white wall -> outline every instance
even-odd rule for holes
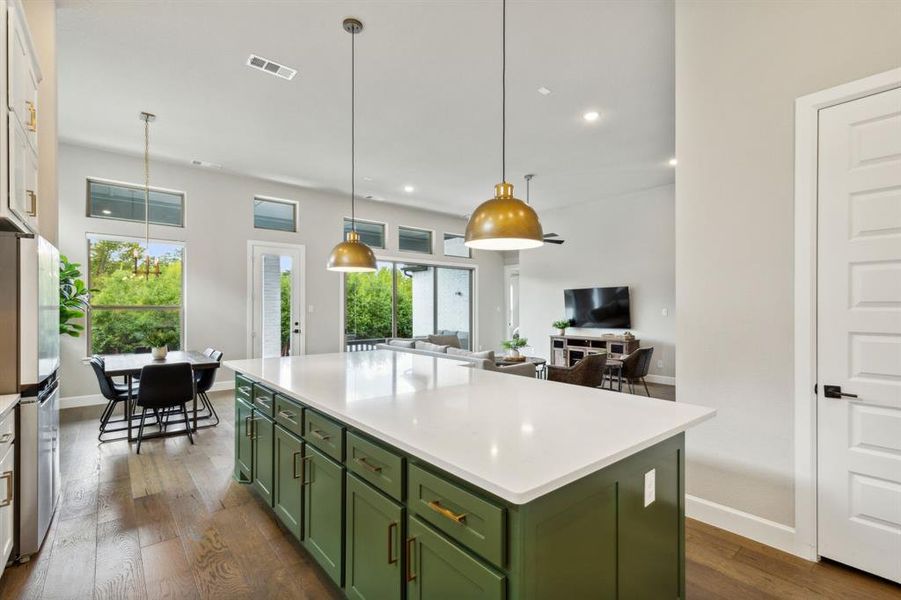
[[[520,252],[520,333],[528,338],[535,354],[545,357],[549,355],[549,335],[557,332],[550,323],[564,317],[564,288],[630,286],[632,330],[641,340],[641,345],[655,347],[651,370],[652,375],[672,377],[675,371],[674,232],[673,185],[667,185],[619,197],[598,200],[541,213],[543,230],[557,232],[566,242],[562,245],[547,244],[539,249]],[[571,328],[568,333],[594,335],[622,330],[586,329]],[[662,309],[668,310],[668,317],[661,316]]]
[[[901,1],[766,2],[734,0],[730,2],[678,1],[676,7],[676,151],[679,161],[676,186],[676,285],[679,400],[718,408],[717,418],[688,433],[687,492],[717,506],[749,514],[727,517],[748,527],[743,533],[765,538],[770,521],[789,527],[794,526],[793,437],[793,211],[794,101],[797,97],[901,65]]]
[[[194,349],[214,346],[224,351],[226,359],[244,357],[246,350],[246,315],[247,239],[306,245],[306,311],[306,339],[307,353],[335,352],[339,350],[339,313],[341,305],[339,274],[324,269],[329,251],[341,239],[343,218],[350,210],[348,197],[167,162],[154,162],[151,167],[152,185],[186,191],[186,228],[151,226],[151,237],[186,242],[186,346]],[[60,251],[71,259],[86,266],[87,252],[86,233],[102,233],[143,237],[143,224],[85,217],[86,177],[141,183],[143,175],[141,158],[70,145],[60,144]],[[473,259],[445,257],[438,253],[430,258],[447,262],[478,266],[478,311],[479,344],[487,348],[497,348],[503,336],[502,298],[503,258],[499,253],[473,251]],[[466,226],[461,218],[381,203],[358,201],[358,217],[388,222],[388,254],[415,257],[417,261],[426,255],[397,252],[397,224],[436,230],[436,239],[443,239],[443,231],[458,233]],[[291,233],[253,229],[252,222],[252,199],[255,194],[299,201],[299,233]],[[62,346],[62,396],[67,397],[98,393],[93,373],[80,360],[88,354],[84,337],[78,339],[64,338]]]

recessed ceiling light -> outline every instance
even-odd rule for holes
[[[551,90],[547,88],[542,86],[537,89],[538,93],[545,96],[551,94]]]
[[[102,214],[106,215],[110,215],[111,213],[111,211],[107,209],[103,209],[105,210],[102,210]]]
[[[362,179],[365,181],[369,182],[373,181],[372,177],[366,176],[365,175]]]
[[[674,157],[669,160],[668,163],[671,166],[676,166],[678,163],[677,159]]]
[[[596,111],[590,111],[583,113],[582,117],[585,121],[589,122],[593,122],[599,119],[600,114]]]
[[[414,192],[415,190],[414,186],[407,184],[409,185],[405,185],[404,188],[403,188],[405,192],[410,193]]]

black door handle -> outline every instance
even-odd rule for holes
[[[843,393],[840,386],[830,385],[824,385],[824,396],[827,398],[832,398],[839,399],[843,397],[852,398],[859,398],[856,394],[847,393]]]

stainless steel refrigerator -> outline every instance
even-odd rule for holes
[[[17,421],[16,509],[18,526],[15,556],[22,559],[38,551],[45,537],[60,495],[59,446],[59,252],[52,244],[40,236],[32,237],[3,232],[0,236],[0,393],[19,393],[21,397]]]

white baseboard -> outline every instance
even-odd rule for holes
[[[656,375],[650,374],[645,377],[646,382],[650,382],[676,386],[676,378],[672,376]]]
[[[105,405],[108,401],[100,394],[92,394],[86,395],[60,398],[60,410],[64,409],[81,407]],[[209,392],[214,392],[234,389],[234,379],[229,379],[215,382]]]
[[[810,557],[797,549],[796,532],[794,528],[742,511],[698,497],[686,494],[686,516],[792,554],[808,559]]]

